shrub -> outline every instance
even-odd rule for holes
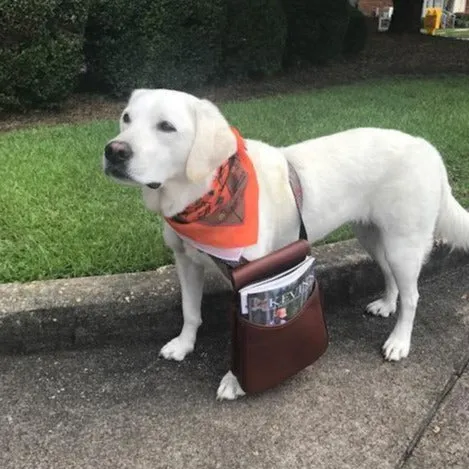
[[[349,21],[343,42],[343,47],[342,51],[345,56],[354,56],[361,52],[365,47],[368,37],[368,28],[366,18],[362,12],[356,8],[351,7]]]
[[[166,87],[179,88],[199,86],[213,78],[221,59],[221,37],[225,15],[224,0],[135,0],[131,2],[127,0],[95,0],[90,12],[86,33],[87,80],[91,80],[92,85],[118,96],[126,95],[135,87]]]
[[[455,28],[469,28],[469,14],[465,13],[456,13],[455,18]]]
[[[306,60],[313,63],[320,64],[325,63],[341,54],[343,46],[343,42],[347,29],[350,12],[348,0],[283,0],[288,22],[288,29],[286,53],[285,59],[287,64],[291,64],[299,60]]]
[[[2,65],[0,73],[0,109],[23,109],[29,107],[48,107],[56,105],[73,91],[83,62],[83,37],[88,8],[88,0],[18,0],[14,1],[0,0],[0,61]]]
[[[223,73],[227,78],[234,77],[269,75],[281,69],[286,39],[287,29],[286,17],[280,0],[227,0],[227,18],[226,27],[223,33]]]

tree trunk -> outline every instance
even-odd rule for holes
[[[389,29],[389,33],[419,33],[421,26],[421,15],[423,3],[423,0],[393,0],[394,9]]]

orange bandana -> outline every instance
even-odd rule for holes
[[[251,161],[246,152],[245,143],[243,139],[236,129],[232,128],[237,141],[237,153],[228,159],[217,171],[212,183],[211,190],[176,216],[165,219],[177,233],[197,243],[221,249],[241,248],[256,244],[258,237],[258,198],[259,194],[257,178]]]

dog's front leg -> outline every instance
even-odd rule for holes
[[[175,252],[175,260],[176,268],[181,288],[182,298],[183,326],[180,334],[169,342],[161,349],[160,354],[165,358],[180,361],[189,353],[193,351],[196,340],[197,331],[202,322],[201,315],[201,305],[204,281],[204,267],[196,263],[188,256],[181,252]]]

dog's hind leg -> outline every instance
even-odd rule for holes
[[[221,381],[217,391],[217,400],[234,400],[245,395],[245,393],[234,374],[230,371],[225,374],[225,375]]]
[[[180,334],[169,342],[161,349],[160,354],[165,358],[180,361],[189,353],[193,351],[196,340],[197,331],[202,322],[201,315],[201,308],[204,280],[204,269],[203,265],[195,263],[190,257],[183,253],[179,252],[175,252],[175,258],[176,268],[181,287],[183,316],[184,322]]]
[[[410,350],[412,330],[419,298],[418,285],[418,280],[423,263],[432,246],[432,234],[427,237],[388,236],[383,237],[383,244],[386,258],[393,274],[399,291],[399,310],[396,324],[388,339],[383,346],[383,353],[385,358],[390,361],[397,361],[408,356]]]
[[[398,295],[398,288],[393,274],[386,258],[379,230],[375,225],[369,224],[357,224],[351,225],[358,240],[380,267],[384,277],[385,283],[385,291],[383,296],[367,305],[366,310],[370,314],[378,316],[387,317],[396,311],[396,307]]]

